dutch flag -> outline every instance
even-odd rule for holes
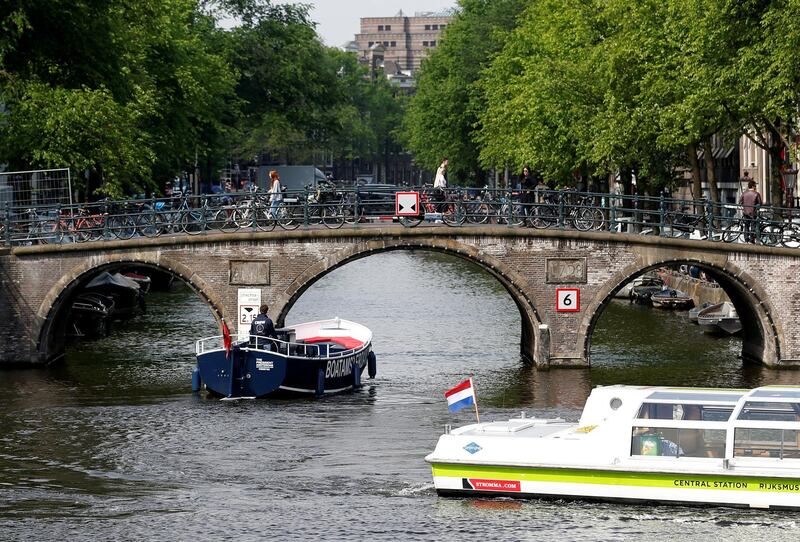
[[[475,395],[471,377],[447,391],[445,395],[448,403],[448,407],[451,412],[455,412],[461,409],[475,404]]]

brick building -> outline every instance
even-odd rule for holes
[[[419,68],[429,49],[436,47],[441,38],[442,32],[452,20],[451,12],[437,13],[416,13],[411,17],[404,15],[401,10],[397,15],[390,17],[373,17],[361,18],[360,33],[354,37],[359,57],[364,63],[370,63],[373,49],[377,45],[382,45],[383,62],[390,61],[400,70],[412,73]]]

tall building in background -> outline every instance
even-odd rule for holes
[[[387,76],[394,74],[410,75],[418,68],[428,52],[439,44],[443,31],[452,19],[452,11],[436,13],[432,12],[415,13],[413,17],[405,16],[401,10],[395,17],[369,17],[360,19],[360,33],[356,35],[353,49],[357,49],[360,60],[364,63],[374,65],[380,62]]]

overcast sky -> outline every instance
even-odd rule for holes
[[[419,11],[440,11],[456,6],[456,0],[296,0],[288,3],[304,3],[312,6],[310,14],[312,19],[317,23],[317,31],[327,46],[339,46],[354,39],[354,35],[360,31],[360,18],[365,17],[395,16],[401,9],[408,17]]]

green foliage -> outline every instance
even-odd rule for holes
[[[434,171],[444,156],[449,158],[452,178],[463,179],[472,178],[483,182],[483,168],[478,159],[480,148],[475,138],[476,131],[480,129],[479,114],[487,107],[484,95],[476,91],[473,86],[492,57],[505,43],[509,32],[516,24],[516,18],[528,2],[524,0],[460,0],[460,11],[449,25],[440,44],[423,63],[417,78],[417,91],[410,101],[404,121],[403,134],[410,149],[414,152],[418,163]]]

